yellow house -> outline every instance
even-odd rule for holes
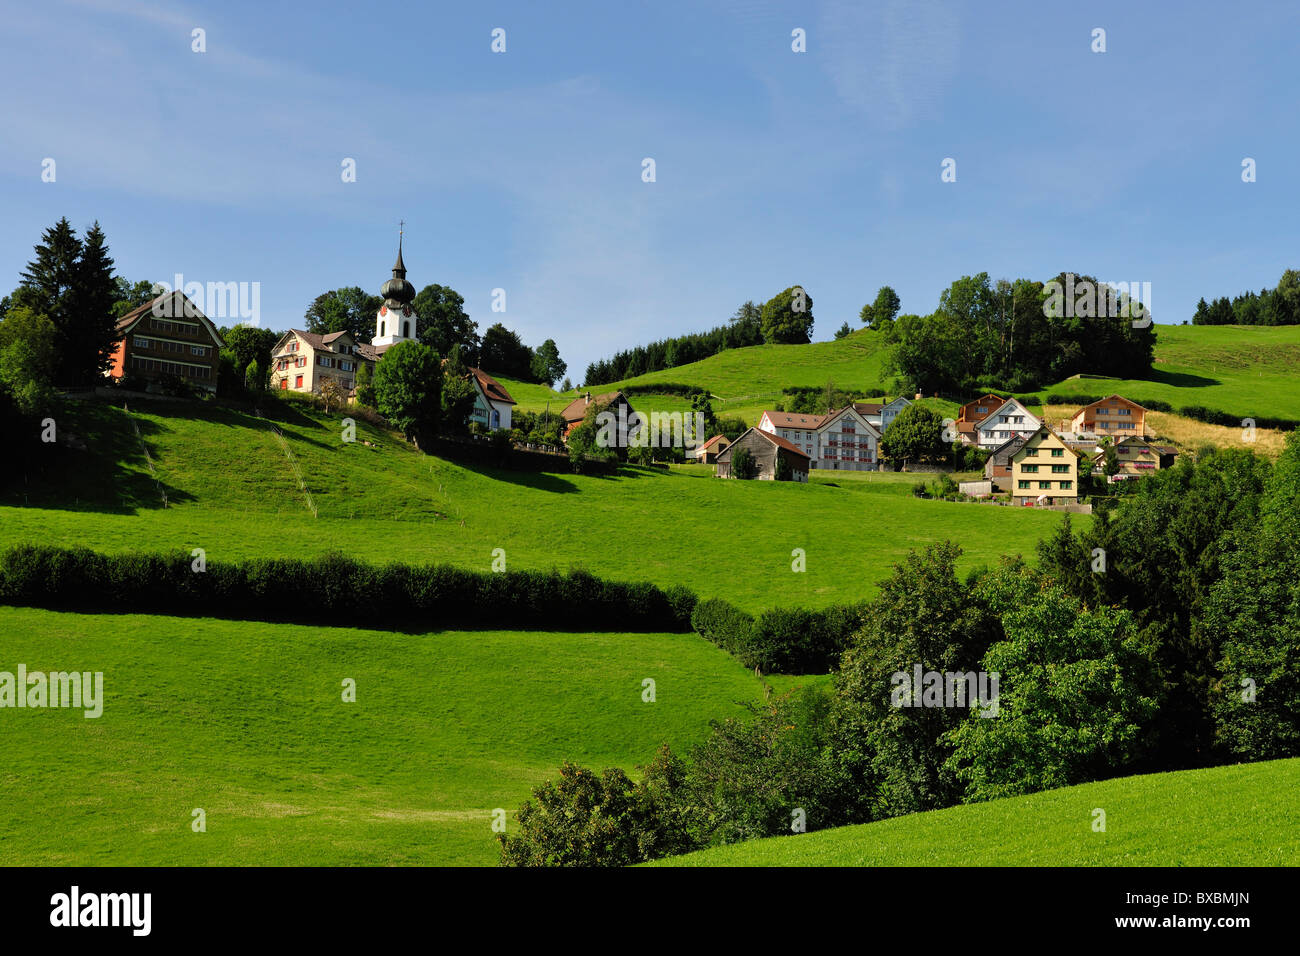
[[[1010,483],[1013,503],[1020,506],[1070,504],[1077,503],[1079,482],[1078,469],[1079,456],[1050,428],[1043,426],[1025,439],[1024,443],[1012,457]]]

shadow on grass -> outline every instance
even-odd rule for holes
[[[1221,381],[1215,379],[1189,373],[1169,372],[1157,369],[1152,372],[1149,378],[1143,380],[1179,388],[1195,388],[1222,385]]]
[[[169,429],[153,421],[129,417],[120,406],[97,400],[62,402],[53,413],[58,441],[33,446],[25,467],[12,469],[6,476],[1,500],[9,506],[116,514],[128,514],[163,508],[163,493],[171,504],[195,500],[191,494],[157,481],[149,472],[147,452],[156,459],[158,454],[147,439]],[[140,429],[138,438],[132,422]]]

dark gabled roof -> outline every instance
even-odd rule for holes
[[[778,447],[794,453],[810,461],[810,456],[789,441],[776,435],[753,426],[731,443],[719,454],[720,458],[729,453],[737,446],[744,437],[752,432],[766,439]]]
[[[1004,454],[1014,454],[1019,448],[1026,441],[1026,437],[1019,434],[1018,433],[995,448],[990,455],[990,460],[993,460]]]
[[[123,336],[141,319],[153,309],[156,303],[173,296],[179,295],[195,313],[194,317],[200,320],[199,324],[207,330],[219,348],[225,348],[225,343],[214,324],[190,299],[181,292],[174,290],[157,297],[123,315],[116,321],[116,331],[119,338]],[[183,315],[177,318],[181,321],[187,321],[191,317]],[[170,316],[160,316],[160,318],[174,318]]]
[[[513,405],[517,404],[511,397],[506,389],[498,382],[480,369],[471,367],[469,370],[471,375],[476,379],[480,387],[489,400],[503,402]]]

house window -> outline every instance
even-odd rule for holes
[[[287,390],[288,386],[288,378],[284,378],[280,380],[280,390]]]
[[[298,357],[295,362],[295,367],[300,368],[305,367],[307,363],[306,357]]]
[[[287,370],[288,364],[287,360],[280,360],[278,364],[278,370],[283,371]]]
[[[318,359],[318,364],[323,367],[333,367],[333,359],[325,356],[320,356]]]
[[[1072,490],[1072,481],[1066,480],[1060,483],[1062,490]]]
[[[1060,448],[1052,448],[1051,451],[1051,457],[1055,458],[1059,458],[1064,456],[1064,449]]]
[[[1038,486],[1040,490],[1051,490],[1051,481],[1039,481]]]
[[[1038,454],[1038,448],[1030,448],[1025,450],[1026,457],[1036,457]]]
[[[1031,486],[1031,482],[1027,480],[1018,480],[1018,489],[1028,490]]]
[[[207,347],[195,345],[191,347],[191,354],[197,356],[206,356],[207,352]]]
[[[1023,473],[1037,473],[1038,469],[1038,464],[1024,464],[1021,469]]]
[[[1051,465],[1052,473],[1057,474],[1069,474],[1069,465],[1055,465]]]
[[[1131,410],[1126,408],[1117,409],[1117,415],[1122,416],[1126,416],[1131,415]]]
[[[409,321],[403,323],[403,338],[410,338],[410,325]]]
[[[303,375],[297,375],[295,383],[295,388],[303,388]]]
[[[147,337],[135,336],[134,339],[134,346],[141,348],[150,348],[150,341]]]
[[[298,352],[298,342],[294,341],[289,344],[288,349],[289,352]]]

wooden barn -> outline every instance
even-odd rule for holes
[[[717,455],[717,477],[731,477],[730,469],[733,454],[741,448],[747,449],[753,457],[758,467],[757,478],[763,480],[775,480],[778,460],[783,459],[790,465],[792,480],[804,482],[808,480],[810,457],[788,440],[753,426]]]

